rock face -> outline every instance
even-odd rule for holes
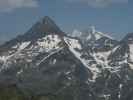
[[[111,49],[116,45],[118,44],[118,41],[117,41],[110,36],[101,32],[97,31],[94,26],[91,26],[89,29],[81,32],[82,31],[74,30],[71,35],[73,37],[79,38],[78,39],[83,43],[81,44],[85,44],[83,45],[90,48],[93,48],[93,50],[102,51],[107,51]]]
[[[46,16],[42,20],[38,22],[27,32],[23,35],[19,36],[12,40],[7,42],[0,47],[0,84],[6,88],[15,84],[15,88],[12,89],[19,89],[24,97],[28,97],[32,100],[75,100],[132,100],[133,86],[132,87],[133,79],[133,65],[132,58],[133,60],[132,52],[133,48],[131,34],[128,35],[120,42],[113,39],[109,36],[103,33],[97,31],[92,28],[92,30],[86,32],[74,31],[71,35],[67,35],[62,31],[58,27],[50,18]]]

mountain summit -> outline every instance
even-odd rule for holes
[[[87,29],[88,30],[82,31],[74,30],[71,35],[73,37],[75,37],[81,40],[83,42],[81,43],[88,47],[92,48],[92,47],[96,49],[99,49],[103,51],[103,50],[106,51],[104,50],[109,50],[116,45],[118,41],[117,41],[110,36],[104,33],[97,31],[94,26],[92,26]]]
[[[32,32],[32,34],[37,33],[62,33],[62,31],[60,29],[50,17],[46,16],[44,18],[39,21],[34,25],[32,27],[27,33],[31,34]]]
[[[59,36],[63,36],[64,34],[65,33],[61,31],[61,30],[50,17],[46,16],[43,18],[31,27],[25,34],[17,36],[17,37],[11,40],[6,42],[6,43],[1,46],[0,47],[0,51],[2,51],[11,47],[19,42],[30,41],[34,41],[38,40],[38,39],[43,37],[47,35],[48,34],[58,34]]]

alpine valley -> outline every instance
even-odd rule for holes
[[[108,35],[98,31],[93,27],[87,30],[83,31],[75,30],[71,33],[67,34],[60,29],[54,22],[52,19],[46,16],[38,22],[28,31],[24,34],[4,43],[4,44],[0,46],[0,100],[133,100],[133,33],[128,34],[120,41],[118,41],[109,36]]]

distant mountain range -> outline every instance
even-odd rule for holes
[[[25,94],[29,96],[35,95],[36,96],[41,95],[48,96],[48,100],[133,100],[133,47],[133,33],[127,34],[127,36],[120,41],[118,41],[109,36],[108,35],[98,31],[93,27],[92,27],[86,31],[82,31],[74,30],[71,34],[67,34],[61,30],[54,22],[52,19],[47,16],[38,22],[28,31],[24,34],[13,39],[0,46],[0,87],[6,86],[5,87],[14,85],[21,91]],[[58,97],[58,99],[50,99],[49,97],[54,96]],[[42,100],[41,98],[36,100]]]

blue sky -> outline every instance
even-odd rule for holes
[[[123,37],[128,33],[133,31],[133,1],[131,0],[0,0],[0,41],[4,41],[12,38],[19,34],[22,34],[26,32],[33,24],[44,16],[48,16],[52,17],[54,21],[58,24],[63,31],[68,32],[72,32],[73,29],[78,29],[83,30],[89,28],[90,24],[96,26],[97,30],[108,33],[109,34],[118,39],[122,38]]]

